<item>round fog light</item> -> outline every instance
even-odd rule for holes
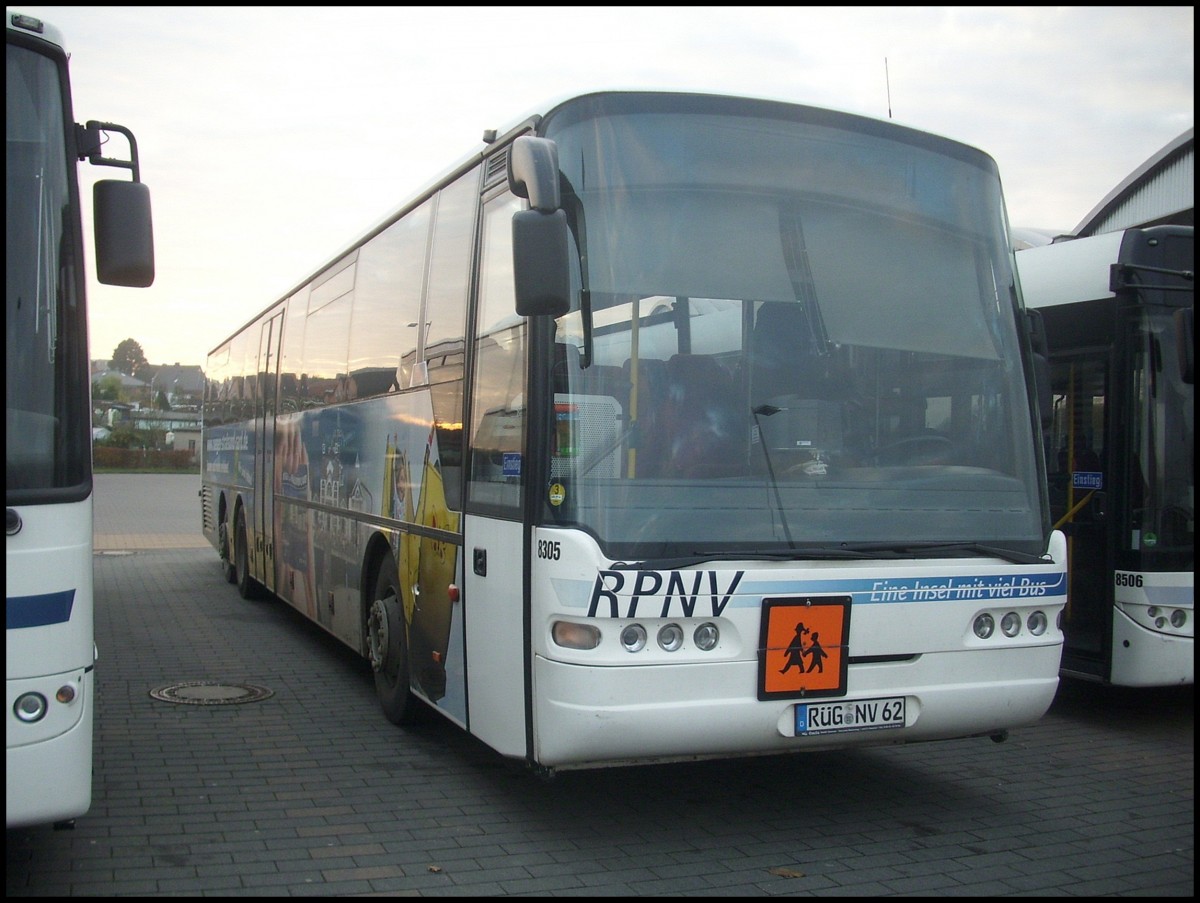
[[[671,652],[679,650],[683,643],[684,636],[682,628],[677,624],[671,623],[662,627],[659,632],[657,637],[659,645],[664,651]]]
[[[639,624],[633,624],[624,628],[621,633],[621,643],[627,651],[632,653],[640,651],[645,647],[647,640],[647,631]]]
[[[710,622],[702,624],[695,629],[693,639],[697,648],[703,651],[710,651],[715,648],[719,640],[719,631],[716,625]]]
[[[1021,625],[1021,617],[1015,612],[1009,612],[1004,615],[1001,622],[1001,629],[1004,635],[1011,638],[1015,636],[1019,633]]]
[[[1186,624],[1187,618],[1187,614],[1185,610],[1180,609],[1176,609],[1171,612],[1170,621],[1171,625],[1176,628],[1181,628]]]
[[[993,618],[989,613],[984,613],[977,616],[973,625],[973,629],[976,636],[981,639],[988,639],[994,631],[995,627],[995,623]]]
[[[1035,636],[1041,636],[1046,630],[1048,626],[1048,619],[1044,612],[1040,611],[1035,611],[1029,615],[1027,623],[1028,628],[1031,634]]]
[[[13,708],[14,713],[18,720],[27,723],[33,723],[41,720],[47,712],[47,700],[39,693],[31,692],[22,695],[16,699]]]

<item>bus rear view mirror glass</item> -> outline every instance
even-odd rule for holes
[[[154,282],[154,257],[149,189],[144,183],[115,180],[103,180],[95,183],[93,197],[97,276],[100,283],[132,287],[148,287]]]
[[[565,212],[542,213],[536,210],[518,211],[513,217],[513,256],[516,311],[519,316],[562,315],[568,311],[570,295],[568,227]]]

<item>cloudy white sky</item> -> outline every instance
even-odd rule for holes
[[[138,290],[100,286],[90,273],[92,357],[106,358],[123,338],[136,338],[151,363],[204,364],[206,352],[477,146],[485,128],[503,129],[548,100],[573,92],[615,87],[705,90],[764,96],[887,118],[963,141],[991,153],[999,165],[1012,225],[1070,231],[1132,171],[1194,124],[1194,9],[1190,7],[406,7],[17,7],[58,26],[72,55],[76,118],[117,122],[134,130],[153,207],[157,275],[153,288]],[[95,178],[127,177],[122,172],[83,165],[80,170],[86,194]]]

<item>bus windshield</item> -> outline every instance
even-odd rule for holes
[[[547,117],[543,132],[558,144],[565,208],[578,253],[576,307],[557,321],[551,378],[554,386],[546,520],[583,526],[614,559],[798,550],[824,555],[904,540],[905,549],[965,542],[1039,555],[1046,549],[1038,460],[1026,438],[1032,422],[1013,314],[1015,299],[999,180],[990,157],[961,145],[924,135],[845,127],[836,114],[765,104],[722,109],[719,102],[688,98],[670,105],[628,98],[566,108]]]
[[[77,418],[88,424],[84,339],[83,309],[77,300],[71,225],[78,217],[69,185],[62,82],[59,66],[49,57],[10,44],[6,46],[6,348],[6,490],[39,493],[49,489],[82,486],[89,476],[90,433],[67,429]]]

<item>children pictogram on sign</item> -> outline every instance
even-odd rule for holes
[[[822,674],[824,670],[823,665],[823,660],[829,655],[821,646],[819,640],[819,633],[813,632],[811,645],[802,652],[802,656],[811,656],[811,661],[806,671],[811,672],[815,669]]]
[[[805,672],[804,657],[807,653],[803,644],[803,637],[811,631],[800,621],[796,626],[795,635],[785,651],[786,659],[785,666],[780,670],[779,674],[786,674],[794,664],[801,672]]]

